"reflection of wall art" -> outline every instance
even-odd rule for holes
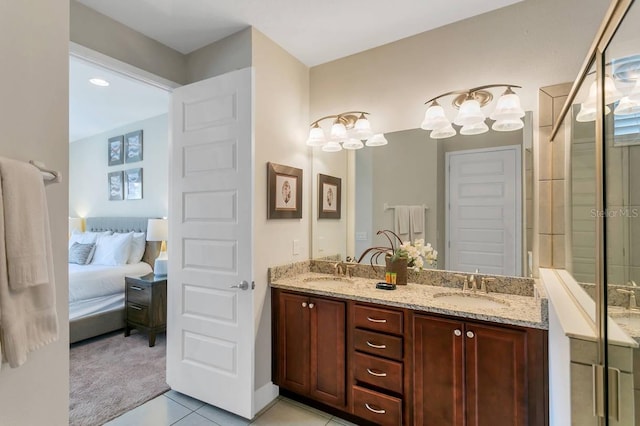
[[[124,191],[123,184],[123,173],[124,172],[120,171],[108,173],[108,182],[109,200],[123,200]]]
[[[143,198],[143,192],[142,188],[143,182],[142,168],[137,168],[133,169],[129,169],[124,172],[125,176],[126,196],[126,200],[138,200]]]
[[[326,175],[320,174],[318,176],[318,219],[341,219],[341,180],[342,179]]]
[[[123,136],[122,135],[114,137],[108,139],[108,166],[123,164],[124,160],[123,140]]]
[[[267,169],[268,173],[267,180],[268,202],[267,219],[277,219],[302,218],[302,169],[295,168],[271,163],[267,163]]]
[[[125,141],[126,145],[125,150],[126,154],[125,158],[125,162],[130,163],[135,162],[142,161],[143,157],[143,130],[139,130],[134,132],[128,133],[125,136]]]

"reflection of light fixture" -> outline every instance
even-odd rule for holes
[[[162,241],[160,252],[154,264],[154,275],[167,275],[167,261],[168,259],[166,247],[166,242],[168,238],[168,219],[148,219],[146,241]]]
[[[465,90],[453,91],[445,93],[429,100],[425,104],[430,104],[426,112],[421,127],[426,130],[431,130],[430,137],[436,139],[451,137],[456,134],[456,130],[452,127],[451,122],[445,115],[444,110],[437,100],[443,97],[451,95],[456,95],[451,104],[459,110],[453,122],[456,126],[461,126],[460,133],[464,135],[472,135],[486,133],[489,129],[485,121],[485,116],[481,108],[488,104],[493,98],[493,94],[485,89],[497,87],[506,87],[504,93],[500,96],[495,109],[490,117],[494,122],[492,129],[498,131],[509,131],[521,129],[524,125],[521,119],[525,114],[521,107],[518,95],[513,92],[512,88],[520,88],[520,86],[505,84],[492,84]]]
[[[326,116],[312,122],[310,126],[309,138],[307,139],[306,144],[313,147],[321,147],[324,152],[336,152],[344,149],[353,150],[363,148],[365,145],[370,147],[386,145],[388,143],[382,134],[374,134],[369,121],[366,116],[370,113],[362,111],[350,111],[339,114]],[[334,119],[330,132],[328,139],[324,131],[320,126],[320,122],[327,119]]]

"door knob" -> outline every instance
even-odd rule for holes
[[[230,288],[238,288],[242,290],[248,290],[249,286],[249,283],[245,280],[244,280],[239,283],[240,284],[230,286]]]

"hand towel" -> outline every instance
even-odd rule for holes
[[[46,196],[42,176],[39,170],[32,165],[19,161],[0,157],[0,174],[2,178],[2,191],[4,203],[5,236],[8,270],[9,287],[14,290],[47,283],[49,279],[46,254],[47,237],[43,217],[43,211],[46,215]]]
[[[417,239],[424,239],[425,237],[424,227],[425,219],[425,207],[421,205],[419,206],[410,206],[409,209],[410,235],[411,241],[415,241]]]
[[[399,236],[402,241],[406,241],[410,239],[409,231],[410,233],[409,220],[409,210],[408,206],[404,206],[398,205],[395,209],[394,232]]]
[[[2,361],[7,362],[13,368],[18,367],[26,362],[28,353],[56,340],[58,336],[58,323],[55,298],[55,285],[48,213],[42,177],[36,168],[26,163],[19,163],[28,170],[20,170],[30,177],[19,184],[22,191],[39,194],[42,198],[38,204],[42,210],[27,213],[24,209],[34,207],[30,204],[12,205],[16,203],[33,202],[33,197],[16,197],[15,188],[6,188],[19,182],[13,174],[18,165],[10,163],[15,161],[0,158],[0,337]],[[44,234],[33,238],[44,245],[44,265],[37,265],[40,269],[36,275],[18,275],[19,284],[14,287],[10,283],[9,270],[23,270],[23,266],[28,264],[34,259],[28,259],[28,252],[22,252],[26,257],[9,256],[9,244],[14,242],[6,240],[8,235],[33,235],[31,230],[27,231],[24,227],[33,225]],[[10,214],[14,221],[10,222],[7,216],[8,211],[22,211],[31,218],[31,222],[22,217],[18,220]],[[39,252],[34,254],[34,258],[39,258],[38,262],[43,261]],[[11,263],[15,258],[21,266],[17,267]],[[38,284],[34,279],[24,280],[30,277],[37,277]],[[8,190],[12,197],[4,196]]]

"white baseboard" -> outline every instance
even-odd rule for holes
[[[279,394],[279,387],[275,385],[271,382],[270,382],[265,385],[254,391],[254,417],[262,411],[266,407],[270,404],[275,401]]]

